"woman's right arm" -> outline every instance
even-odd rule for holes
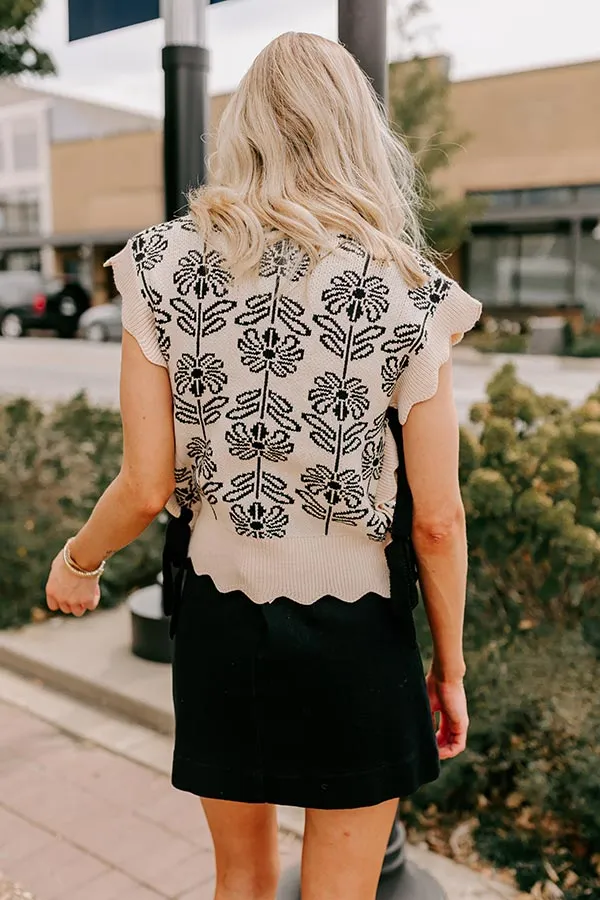
[[[463,684],[465,665],[463,650],[463,628],[466,592],[467,566],[467,544],[465,518],[458,477],[459,429],[452,387],[452,369],[450,361],[440,368],[438,389],[433,398],[413,405],[403,428],[403,438],[407,475],[413,498],[413,541],[417,557],[421,587],[433,639],[434,657],[427,681],[433,712],[441,712],[438,742],[442,758],[454,757],[465,748],[468,725],[468,716]]]

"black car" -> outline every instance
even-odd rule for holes
[[[46,279],[37,271],[5,271],[0,273],[0,335],[9,338],[17,338],[26,335],[29,330],[53,331],[61,337],[70,338],[77,333],[80,316],[90,307],[90,299],[86,290],[77,282],[59,279]]]

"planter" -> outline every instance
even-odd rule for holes
[[[132,628],[132,652],[138,657],[158,663],[170,663],[172,659],[172,643],[169,636],[169,619],[164,616],[162,608],[162,588],[159,583],[134,592],[127,600],[131,614]]]

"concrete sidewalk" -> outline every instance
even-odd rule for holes
[[[100,793],[107,798],[121,796],[118,784],[110,785],[113,772],[117,783],[119,766],[138,767],[152,773],[154,786],[161,792],[180,798],[169,786],[172,723],[170,667],[137,659],[129,650],[130,622],[128,609],[124,606],[116,610],[96,613],[79,620],[59,617],[17,630],[0,632],[0,689],[0,702],[12,702],[31,723],[32,715],[48,724],[39,726],[41,735],[50,727],[85,741],[86,753],[75,763],[78,751],[70,750],[76,770],[83,772],[79,790],[87,791],[85,778],[95,777],[87,761],[101,756],[106,781]],[[495,900],[514,897],[515,891],[500,880],[482,877],[468,868],[431,852],[423,847],[411,847],[409,856],[418,865],[432,872],[445,889],[449,900]],[[302,836],[303,816],[300,810],[281,809],[280,823],[284,832]],[[158,824],[168,828],[171,813],[177,821],[187,797],[162,801],[168,807],[165,820],[157,819]],[[38,798],[52,805],[50,783],[63,778],[57,772],[51,777],[37,778]],[[140,894],[138,899],[154,897],[180,897],[175,893],[156,893],[156,884],[139,883],[154,890],[154,894]],[[0,798],[4,799],[1,763],[4,756],[0,738]],[[182,898],[200,900],[211,893],[184,894]],[[86,818],[86,801],[81,795],[80,821]],[[27,744],[26,736],[15,739],[16,757],[20,755],[20,740]],[[107,763],[105,753],[122,758],[120,763]],[[14,878],[6,868],[0,850],[0,871]],[[26,887],[32,888],[22,872],[17,873]],[[116,813],[105,809],[105,822]],[[152,860],[153,852],[149,843],[146,855]],[[86,895],[81,900],[94,900],[95,895]],[[145,776],[132,775],[134,784],[137,777],[144,782]],[[57,893],[56,900],[71,900]],[[192,800],[196,816],[198,803]],[[197,849],[207,852],[205,843]],[[97,900],[109,900],[100,894]],[[13,802],[20,800],[13,792]]]

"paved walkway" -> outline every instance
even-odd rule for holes
[[[212,865],[207,831],[195,799],[175,792],[169,786],[172,717],[169,667],[139,660],[129,652],[131,620],[126,607],[77,619],[61,617],[13,631],[0,631],[0,874],[38,892],[36,900],[125,900],[133,883],[132,900],[167,897],[189,900],[212,900]],[[117,879],[114,896],[102,884],[97,895],[67,886],[64,893],[40,893],[40,880],[49,870],[49,859],[42,860],[42,873],[34,877],[21,861],[32,854],[3,848],[3,827],[12,835],[11,817],[22,817],[38,837],[40,830],[77,853],[86,855]],[[409,860],[438,879],[449,900],[512,900],[516,892],[499,879],[484,877],[423,847],[408,847]],[[300,809],[279,809],[281,829],[301,837],[304,818]],[[172,871],[155,873],[163,858],[155,853],[156,845],[166,840],[176,845],[164,859]],[[281,839],[288,858],[299,854],[299,846],[292,837]],[[71,857],[59,857],[51,875],[56,880],[62,864],[70,872]],[[190,878],[195,887],[185,887],[174,878]],[[89,824],[98,818],[99,830]],[[90,880],[106,878],[104,872]],[[140,833],[139,842],[130,835]]]
[[[173,791],[167,777],[97,746],[76,740],[31,714],[0,701],[0,873],[0,898],[33,898],[41,900],[212,900],[214,889],[214,865],[208,828],[196,798]],[[300,841],[289,836],[281,836],[284,866],[299,859]],[[13,882],[23,886],[21,893],[8,886]]]

